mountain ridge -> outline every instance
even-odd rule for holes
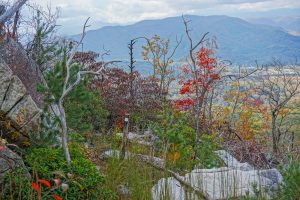
[[[222,15],[202,16],[190,15],[186,15],[185,18],[192,21],[189,24],[192,29],[191,35],[195,41],[201,38],[204,33],[210,32],[209,37],[216,37],[218,45],[217,56],[218,58],[232,61],[235,64],[254,64],[256,60],[260,63],[265,63],[270,62],[273,58],[277,58],[289,62],[293,61],[300,56],[300,37],[291,35],[282,28],[259,24],[254,24],[239,18]],[[128,59],[128,52],[127,45],[130,40],[137,37],[144,36],[149,38],[155,34],[159,35],[163,38],[170,38],[174,43],[176,36],[183,36],[183,40],[175,56],[175,61],[184,58],[188,52],[187,40],[184,33],[184,27],[181,16],[177,17],[172,17],[156,20],[144,20],[130,25],[106,26],[99,29],[88,31],[84,40],[84,50],[90,50],[98,52],[102,50],[103,44],[106,49],[111,50],[111,54],[107,59],[120,59],[124,60]],[[135,59],[141,59],[141,45],[146,43],[140,40],[135,47]],[[71,36],[71,38],[79,40],[80,35]]]

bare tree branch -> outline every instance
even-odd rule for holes
[[[27,0],[19,0],[12,5],[14,6],[12,6],[4,13],[0,16],[0,24],[2,24],[6,22],[8,20],[27,2]]]

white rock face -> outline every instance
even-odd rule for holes
[[[199,199],[195,193],[185,191],[185,188],[180,185],[179,181],[172,177],[169,178],[164,178],[160,179],[156,185],[152,188],[152,193],[153,199],[158,199],[156,200],[164,199],[179,200],[190,199],[197,200]]]
[[[247,163],[240,163],[239,161],[226,151],[224,150],[220,150],[215,152],[224,162],[227,167],[234,169],[238,169],[247,171],[250,170],[254,170],[254,167]]]
[[[235,197],[238,198],[244,196],[253,196],[255,188],[260,190],[266,198],[269,198],[271,191],[278,188],[278,184],[283,180],[277,169],[263,170],[255,170],[252,166],[247,163],[241,163],[233,157],[225,150],[215,152],[225,163],[227,167],[208,169],[196,169],[182,177],[183,181],[190,184],[194,188],[200,190],[205,197],[210,200],[226,199]],[[170,177],[166,179],[160,179],[156,185],[152,189],[153,200],[160,200],[162,195],[169,194],[170,199],[181,200],[197,199],[195,195],[190,193],[185,192],[179,182]]]
[[[164,166],[164,160],[160,158],[141,154],[136,154],[128,152],[125,152],[125,159],[127,159],[131,157],[134,157],[140,160],[147,162],[152,163],[157,166],[161,166],[160,167]],[[119,158],[120,156],[120,151],[116,150],[107,150],[100,155],[100,159],[105,159],[114,157]]]
[[[236,169],[232,169],[225,167],[221,168],[211,169],[210,170],[202,169],[198,169],[194,170],[190,173],[185,176],[185,181],[190,183],[194,187],[200,188],[208,199],[225,199],[233,197],[239,197],[248,195],[252,196],[255,194],[253,190],[253,186],[257,185],[259,189],[266,188],[272,185],[272,181],[262,176],[259,176],[258,172],[254,170],[249,171],[245,171]]]
[[[149,132],[147,132],[144,134],[143,135],[130,132],[129,132],[127,136],[127,138],[129,141],[133,141],[139,144],[146,146],[152,146],[153,144],[153,142],[157,137],[152,134]],[[123,137],[123,133],[117,133],[118,136]]]
[[[100,155],[100,159],[105,159],[114,157],[119,158],[120,156],[120,151],[116,150],[108,150],[104,152]],[[125,152],[125,159],[129,157],[127,156],[130,156],[130,153],[129,152]]]

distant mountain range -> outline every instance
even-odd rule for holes
[[[249,22],[257,24],[269,25],[277,27],[281,27],[288,31],[289,33],[300,36],[300,15],[298,16],[292,16],[276,17],[270,18],[272,17],[253,18],[250,18],[246,20],[249,21]]]
[[[218,45],[217,57],[221,59],[228,60],[235,64],[249,65],[254,64],[256,60],[261,64],[270,62],[273,58],[277,58],[283,61],[291,62],[300,57],[300,37],[289,34],[284,28],[277,27],[248,22],[239,18],[224,16],[197,16],[189,15],[185,18],[191,20],[190,25],[192,36],[195,42],[201,38],[204,33],[209,32],[209,37],[216,37]],[[109,26],[103,27],[97,30],[88,31],[84,41],[84,50],[90,50],[98,52],[102,52],[103,46],[111,51],[111,55],[106,59],[115,59],[128,60],[128,52],[127,45],[131,39],[141,36],[150,38],[155,34],[159,35],[163,38],[170,38],[174,43],[176,36],[183,36],[183,40],[175,56],[175,60],[181,59],[188,55],[188,44],[184,29],[183,21],[181,17],[171,17],[166,19],[156,20],[146,20],[131,25],[123,26]],[[141,60],[141,47],[146,41],[141,40],[135,44],[135,59]],[[81,35],[75,35],[70,37],[77,40]]]

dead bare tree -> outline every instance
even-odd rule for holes
[[[29,16],[30,17],[22,18],[22,25],[25,30],[24,34],[25,34],[26,41],[23,41],[25,47],[28,55],[35,61],[39,69],[42,73],[47,70],[53,63],[55,57],[55,53],[59,37],[56,36],[57,26],[57,20],[59,16],[59,11],[57,8],[53,10],[49,5],[46,9],[36,5],[28,5],[28,7],[31,12]]]
[[[3,24],[13,16],[27,1],[28,0],[19,0],[17,1],[8,9],[0,15],[0,24]]]
[[[81,38],[78,43],[74,46],[70,52],[67,60],[63,67],[65,67],[65,70],[66,74],[64,78],[64,81],[62,93],[59,98],[58,101],[57,105],[55,105],[57,112],[55,112],[56,116],[59,118],[61,127],[61,131],[62,145],[67,163],[69,165],[70,165],[71,159],[68,146],[68,130],[66,118],[66,115],[64,107],[64,103],[65,99],[70,92],[80,83],[82,77],[86,75],[93,75],[97,76],[102,75],[102,71],[109,65],[120,61],[112,61],[103,63],[101,67],[94,71],[89,70],[90,66],[89,67],[90,64],[83,65],[76,75],[76,80],[73,82],[71,82],[71,78],[70,71],[71,69],[74,65],[74,57],[84,38],[86,34],[86,28],[88,27],[87,22],[88,24],[89,17],[84,24]]]
[[[258,75],[256,79],[257,83],[255,87],[258,93],[267,103],[269,107],[271,118],[271,129],[272,137],[273,153],[276,154],[279,152],[279,146],[283,132],[281,128],[283,121],[286,116],[281,114],[283,110],[288,108],[288,104],[290,103],[293,98],[300,94],[300,70],[296,66],[290,65],[286,66],[279,61],[274,60],[274,64],[273,62],[272,65],[265,68],[262,74]]]
[[[21,7],[25,4],[27,0],[18,0],[11,6],[9,7],[11,8],[5,9],[9,6],[1,2],[0,3],[0,35],[4,35],[5,31],[7,32],[10,37],[16,39],[17,37],[17,29],[20,17],[20,11]],[[14,16],[13,24],[12,26],[12,30],[10,30],[9,31],[9,26],[6,27],[6,23],[10,20],[9,19],[13,17]],[[8,30],[4,30],[4,29],[8,29]]]

